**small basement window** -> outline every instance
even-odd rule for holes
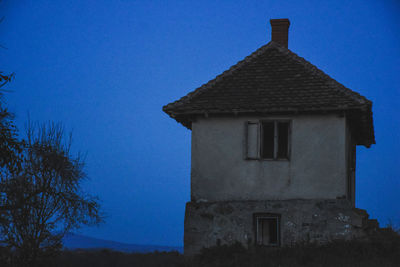
[[[263,246],[280,246],[280,220],[279,215],[261,214],[255,214],[256,240],[256,244]]]
[[[281,160],[289,160],[290,142],[290,121],[268,120],[269,121],[253,122],[247,122],[246,139],[246,159],[256,159]]]

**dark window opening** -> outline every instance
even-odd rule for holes
[[[274,158],[274,149],[275,131],[274,122],[265,122],[263,123],[262,124],[262,158]]]
[[[290,126],[289,122],[275,121],[266,121],[262,123],[261,157],[264,159],[289,159],[289,134]]]
[[[288,139],[289,131],[289,123],[287,122],[279,122],[277,123],[278,127],[278,145],[277,158],[280,159],[284,159],[288,158],[288,143],[289,137]]]
[[[270,216],[258,215],[260,216],[256,216],[256,241],[257,245],[268,246],[278,246],[279,244],[279,217],[277,216]]]

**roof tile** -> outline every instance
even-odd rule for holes
[[[178,100],[163,107],[165,112],[187,127],[191,129],[191,116],[205,113],[209,114],[230,113],[263,113],[285,111],[296,111],[359,110],[352,117],[358,126],[360,131],[359,143],[368,146],[375,142],[374,138],[371,107],[373,103],[359,94],[345,87],[314,66],[285,47],[271,41],[217,77]]]

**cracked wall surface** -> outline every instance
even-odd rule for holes
[[[254,213],[271,213],[280,215],[280,240],[281,246],[290,246],[296,243],[323,243],[339,239],[344,240],[365,237],[366,233],[365,229],[368,216],[365,211],[353,208],[351,202],[345,199],[325,200],[278,200],[256,201],[232,201],[210,202],[188,202],[186,206],[184,229],[184,255],[192,255],[198,253],[202,247],[209,247],[214,246],[218,243],[223,244],[231,244],[238,241],[246,247],[255,246],[255,234]]]

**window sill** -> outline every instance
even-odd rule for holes
[[[290,159],[268,159],[267,159],[262,158],[258,160],[262,161],[290,161]]]
[[[248,160],[253,161],[251,160],[258,161],[275,161],[284,162],[288,162],[291,160],[289,159],[268,159],[252,158],[245,158],[245,160]]]
[[[268,248],[269,247],[280,247],[280,245],[278,244],[270,244],[266,245],[264,244],[257,244],[258,247]]]

